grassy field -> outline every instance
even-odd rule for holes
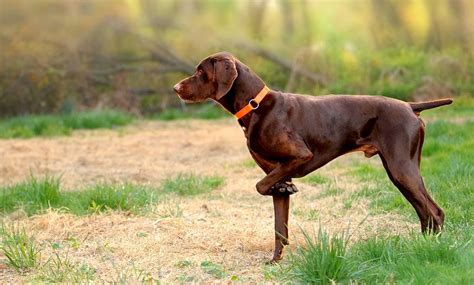
[[[66,124],[64,119],[47,119],[41,125],[60,122],[70,130],[44,139],[36,136],[51,136],[47,131],[35,132],[33,127],[24,135],[8,135],[9,140],[0,140],[0,153],[4,154],[0,166],[0,208],[2,219],[0,230],[0,283],[17,282],[162,282],[166,283],[230,281],[251,282],[351,283],[472,284],[474,261],[474,211],[472,207],[474,178],[474,101],[466,97],[458,100],[452,106],[424,112],[426,120],[426,138],[423,152],[422,173],[431,195],[446,212],[446,227],[440,235],[426,236],[420,235],[418,221],[414,211],[388,179],[377,157],[368,160],[359,154],[351,154],[335,161],[317,172],[295,181],[301,191],[292,197],[289,254],[279,265],[264,265],[271,256],[273,244],[273,224],[271,199],[258,195],[253,186],[263,175],[247,153],[244,139],[238,126],[232,119],[207,120],[141,121],[116,129],[70,131],[74,129],[95,128],[77,118]],[[0,130],[11,130],[14,123],[3,121]],[[120,124],[112,120],[97,127],[109,128]],[[184,115],[176,114],[162,119],[170,120]]]
[[[108,110],[101,110],[99,111],[89,111],[60,115],[35,115],[16,117],[8,119],[0,120],[0,138],[30,138],[40,136],[45,137],[49,137],[65,135],[70,135],[73,130],[82,129],[114,128],[126,125],[132,122],[134,118],[132,115],[120,111]]]

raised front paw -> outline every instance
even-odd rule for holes
[[[297,187],[292,183],[290,182],[279,182],[272,186],[270,190],[270,193],[271,191],[272,195],[279,194],[286,194],[291,195],[297,193],[298,191]]]

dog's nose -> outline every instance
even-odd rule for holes
[[[173,88],[173,90],[177,93],[179,93],[182,87],[180,83],[176,84]]]

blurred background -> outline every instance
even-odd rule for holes
[[[34,114],[67,113],[84,110],[109,108],[122,110],[139,115],[157,114],[172,108],[184,108],[172,91],[172,86],[181,79],[193,73],[195,64],[208,55],[223,50],[231,51],[265,80],[270,87],[279,90],[318,95],[331,93],[348,94],[378,94],[406,100],[424,100],[441,97],[470,96],[474,93],[474,1],[464,0],[337,0],[268,0],[67,0],[0,0],[0,117]]]

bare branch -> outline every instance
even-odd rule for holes
[[[326,86],[329,82],[328,78],[320,74],[311,72],[296,64],[291,62],[284,58],[283,58],[268,50],[251,44],[246,42],[242,42],[237,44],[237,45],[271,61],[290,71],[295,73],[308,79],[321,86]]]

